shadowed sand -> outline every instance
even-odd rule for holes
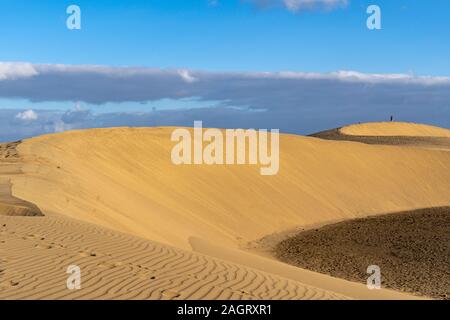
[[[42,216],[41,212],[37,206],[31,203],[12,196],[10,179],[13,175],[22,174],[18,166],[19,157],[16,148],[19,142],[16,143],[0,144],[0,215],[17,216]]]
[[[281,260],[300,267],[337,277],[363,283],[367,277],[366,268],[371,265],[378,265],[382,272],[382,286],[390,288],[440,299],[450,299],[450,206],[441,208],[431,208],[354,220],[346,221],[302,232],[278,244],[275,249],[276,256]]]
[[[40,279],[65,279],[64,269],[70,264],[82,263],[84,268],[92,265],[66,248],[74,245],[75,251],[89,249],[101,251],[107,256],[122,255],[121,242],[126,247],[122,232],[165,250],[174,247],[186,258],[180,258],[180,269],[201,255],[208,266],[217,264],[216,259],[227,262],[237,275],[223,278],[222,287],[249,286],[247,293],[251,296],[262,297],[256,292],[269,283],[264,281],[260,283],[242,275],[249,269],[256,273],[267,272],[269,278],[278,277],[294,280],[298,295],[290,294],[283,297],[308,298],[304,293],[306,287],[316,289],[317,297],[329,297],[322,292],[333,292],[350,298],[377,299],[407,299],[411,296],[387,290],[369,291],[363,283],[353,283],[287,265],[243,251],[250,242],[268,235],[298,228],[390,212],[449,205],[450,167],[450,152],[398,146],[368,145],[354,142],[334,141],[290,135],[280,135],[280,170],[277,176],[260,176],[259,166],[176,166],[169,160],[173,144],[169,139],[174,128],[114,128],[67,132],[26,140],[17,147],[20,157],[20,173],[11,177],[13,195],[37,205],[46,215],[36,223],[19,216],[16,224],[6,223],[11,232],[28,223],[43,230],[32,234],[59,232],[66,241],[60,251],[58,263],[41,264],[44,259],[31,250],[23,264],[36,263],[36,272],[55,264],[52,272],[30,275],[36,282]],[[95,239],[105,232],[118,239],[114,246],[94,248]],[[46,288],[43,282],[38,286],[31,285],[17,296],[12,288],[5,297],[31,297],[37,288]],[[102,279],[95,276],[95,271],[87,271],[93,277],[91,290],[99,290],[97,298],[112,296],[93,284]],[[24,243],[5,242],[4,252],[20,251]],[[110,283],[116,276],[118,284],[131,276],[122,270],[107,278]],[[180,281],[192,287],[188,272],[180,276]],[[149,286],[146,278],[132,283],[138,287]],[[74,224],[73,218],[78,220],[76,231],[61,226]],[[266,292],[267,298],[275,298],[286,293]],[[173,266],[163,264],[161,272],[170,272]],[[136,252],[135,256],[146,261],[146,253]],[[163,261],[170,260],[170,253],[160,253]],[[201,281],[199,290],[210,290]],[[75,294],[61,291],[59,297]],[[154,298],[147,292],[139,297]],[[204,277],[199,266],[199,274],[196,279]],[[53,230],[51,226],[58,226],[61,231]],[[24,269],[23,278],[31,269]],[[81,241],[87,237],[89,246]],[[10,270],[19,269],[11,264]],[[97,228],[95,232],[88,225]]]
[[[445,131],[449,130],[424,125],[401,123],[395,123],[388,122],[384,123],[361,124],[319,132],[310,136],[328,140],[335,140],[359,142],[368,144],[418,147],[441,150],[450,151],[450,135]],[[386,130],[384,133],[382,129],[383,126]]]

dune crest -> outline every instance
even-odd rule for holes
[[[346,126],[340,129],[341,133],[346,135],[367,136],[394,136],[435,137],[443,137],[450,138],[450,130],[443,128],[428,125],[402,122],[374,122],[372,123],[365,123]]]

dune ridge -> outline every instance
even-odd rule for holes
[[[400,122],[373,122],[369,123],[365,123],[349,125],[339,129],[341,133],[346,135],[367,136],[400,136],[423,137],[441,137],[450,138],[450,130],[443,128],[427,125],[414,123]]]

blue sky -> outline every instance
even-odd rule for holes
[[[262,9],[257,6],[238,0],[218,0],[214,7],[208,0],[130,0],[126,1],[108,0],[42,0],[38,1],[20,0],[0,0],[0,37],[3,43],[0,55],[1,61],[25,61],[39,63],[131,65],[158,67],[178,67],[217,71],[279,71],[283,70],[325,72],[345,69],[381,73],[413,72],[429,75],[450,75],[450,65],[448,61],[450,50],[450,24],[448,19],[450,4],[447,0],[352,0],[346,8],[323,12],[311,11],[294,14],[285,8]],[[383,30],[375,32],[366,29],[366,7],[374,2],[382,8]],[[82,31],[70,31],[65,28],[66,7],[75,2],[82,10]]]
[[[13,126],[19,129],[13,134],[0,133],[0,140],[25,137],[52,131],[52,120],[60,130],[63,114],[81,111],[90,118],[76,123],[62,123],[64,128],[118,125],[189,124],[193,116],[208,119],[211,126],[278,126],[284,132],[307,133],[352,121],[380,120],[392,112],[403,119],[448,126],[450,111],[447,82],[430,85],[407,82],[392,82],[392,77],[386,76],[384,83],[362,80],[358,84],[343,82],[341,77],[305,80],[304,73],[329,74],[345,70],[364,74],[402,74],[414,77],[450,77],[450,2],[446,0],[335,0],[338,5],[326,8],[320,4],[312,8],[293,9],[286,4],[302,0],[148,0],[143,1],[91,0],[0,0],[0,62],[9,63],[14,62],[27,63],[39,69],[38,75],[32,74],[34,80],[10,77],[0,81],[0,111],[4,128]],[[144,95],[146,89],[160,86],[160,77],[166,79],[174,74],[147,75],[145,82],[137,76],[121,86],[133,85],[133,93],[123,91],[123,97],[104,95],[112,78],[125,72],[123,66],[146,70],[187,70],[177,74],[192,76],[194,80],[189,87],[181,86],[176,93],[160,87],[165,94]],[[379,5],[382,11],[382,30],[368,30],[366,26],[366,8],[371,4]],[[91,70],[65,72],[54,68],[55,64],[114,67],[104,79]],[[66,29],[66,8],[72,4],[79,5],[82,13],[82,30]],[[20,125],[16,114],[25,110],[33,110],[38,117]],[[302,79],[296,81],[274,76],[278,72],[303,73]],[[262,71],[271,74],[271,81],[261,86]],[[82,86],[90,80],[93,86],[102,81],[97,91]],[[62,87],[56,86],[58,80],[70,79],[72,84]],[[255,110],[269,112],[266,118],[253,116]],[[316,95],[294,94],[307,88]],[[255,73],[260,74],[249,83],[242,80]],[[146,85],[138,92],[134,90],[142,81]],[[241,92],[243,84],[247,87],[246,96]],[[331,80],[336,82],[332,90],[328,84]],[[313,112],[317,105],[323,105],[320,111]],[[263,98],[274,105],[261,103]],[[323,94],[331,98],[327,101],[322,99]],[[54,96],[53,88],[62,94]],[[361,95],[361,85],[367,94]],[[16,70],[21,66],[5,67]],[[166,86],[174,86],[169,80]],[[346,93],[337,93],[337,88]]]

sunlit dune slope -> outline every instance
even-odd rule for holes
[[[415,208],[450,205],[450,153],[416,148],[369,145],[359,143],[323,140],[315,138],[290,135],[282,135],[280,139],[280,172],[274,176],[260,176],[259,166],[238,165],[218,166],[177,166],[171,163],[171,150],[174,144],[169,138],[174,128],[114,128],[69,132],[30,139],[22,143],[18,148],[25,164],[21,170],[25,173],[12,178],[14,195],[37,205],[45,213],[60,213],[71,217],[180,247],[190,249],[189,238],[194,236],[222,246],[236,246],[264,236],[296,227],[369,215],[400,211]]]
[[[405,136],[428,137],[445,137],[450,138],[450,130],[438,127],[428,125],[412,123],[394,122],[372,122],[374,123],[353,124],[355,125],[346,126],[340,129],[340,133],[348,135],[369,136]]]

